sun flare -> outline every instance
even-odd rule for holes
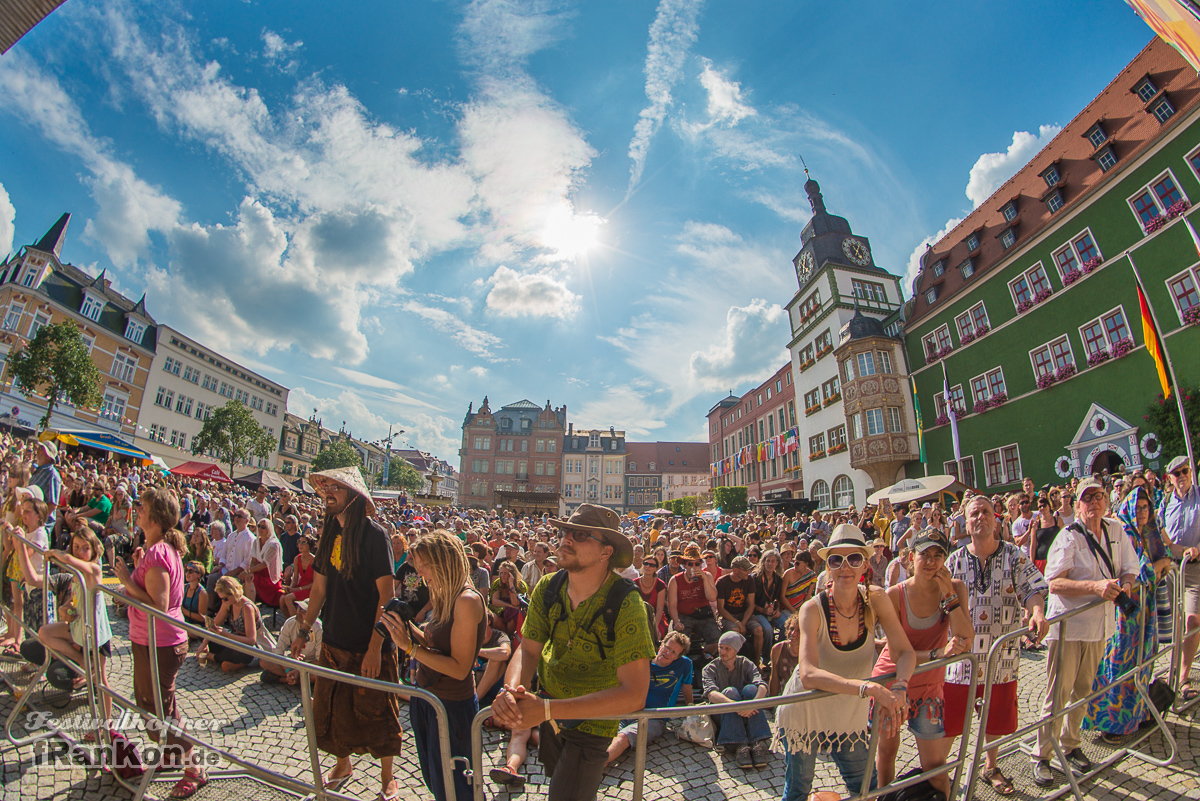
[[[545,224],[540,234],[541,244],[552,252],[555,260],[571,260],[583,255],[599,243],[601,227],[607,222],[594,213],[576,214],[569,205],[556,205],[548,212]]]

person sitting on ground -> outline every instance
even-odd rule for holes
[[[209,541],[206,527],[196,526],[188,538],[189,546],[185,558],[185,562],[194,562],[200,565],[202,569],[202,578],[208,574],[213,568],[213,551]]]
[[[208,614],[208,594],[201,582],[204,575],[203,567],[198,561],[190,561],[185,564],[184,575],[186,583],[181,606],[185,621],[201,627],[205,626],[205,618]],[[195,639],[194,635],[189,633],[189,639]]]
[[[265,518],[258,521],[256,525],[257,536],[253,542],[248,566],[242,577],[242,581],[246,595],[251,602],[261,602],[271,607],[279,607],[283,595],[282,578],[282,547],[274,532],[274,527],[270,519]]]
[[[253,647],[259,647],[265,650],[274,650],[275,640],[265,628],[256,605],[245,596],[241,582],[228,575],[217,581],[215,592],[220,600],[220,608],[208,627],[210,631]],[[210,659],[228,673],[239,671],[247,666],[255,657],[255,653],[242,651],[219,644],[211,648],[207,639],[197,653],[197,658],[202,667]]]
[[[761,659],[764,634],[761,624],[754,618],[755,600],[755,581],[751,575],[754,565],[748,557],[742,556],[733,559],[730,573],[722,576],[716,583],[717,595],[717,609],[721,626],[724,631],[735,631],[752,640],[756,662]]]
[[[277,656],[290,656],[291,646],[297,635],[307,609],[307,600],[294,601],[295,614],[283,624],[277,642],[272,651]],[[261,675],[259,680],[264,684],[282,683],[291,686],[297,686],[299,682],[299,672],[284,665],[266,658],[260,658]],[[321,646],[322,634],[322,624],[318,618],[314,623],[303,649],[297,659],[310,663],[315,663]],[[315,682],[315,678],[310,674],[310,678]]]
[[[711,576],[701,569],[700,550],[698,546],[691,544],[684,549],[684,570],[671,578],[667,585],[667,607],[673,630],[686,634],[693,640],[697,639],[705,651],[711,654],[717,654],[717,642],[721,630],[713,612],[717,601],[717,587]]]
[[[815,594],[816,589],[817,573],[814,569],[814,560],[806,546],[795,551],[783,578],[783,591],[781,599],[783,608],[793,615],[797,613],[803,604]]]
[[[693,689],[692,685],[693,663],[684,656],[690,648],[690,640],[682,633],[672,631],[665,636],[651,665],[651,681],[645,705],[645,709],[671,708],[677,705],[681,690],[685,704],[690,705],[693,700]],[[608,747],[606,765],[612,765],[625,750],[636,748],[638,721],[627,721]],[[666,732],[666,720],[662,718],[650,718],[645,721],[644,727],[648,744],[658,739]]]
[[[504,630],[494,625],[495,615],[489,609],[486,614],[487,620],[482,648],[480,648],[475,670],[476,689],[480,709],[489,706],[503,685],[503,680],[507,666],[512,654],[512,640]]]
[[[768,689],[768,696],[778,696],[789,680],[798,662],[800,638],[799,619],[798,615],[790,616],[784,626],[784,639],[774,645],[771,652],[770,661],[771,668]]]
[[[718,657],[705,666],[702,673],[703,698],[710,704],[731,703],[758,699],[767,696],[768,687],[755,664],[738,653],[746,641],[745,636],[736,631],[729,631],[720,636]],[[754,710],[720,714],[716,717],[720,729],[716,744],[734,752],[737,766],[743,769],[768,767],[769,761],[768,743],[772,734],[763,710]]]
[[[528,585],[520,578],[519,570],[514,562],[506,560],[499,563],[497,570],[497,576],[490,586],[490,609],[497,616],[496,624],[507,633],[511,635],[517,632],[518,619],[522,608],[522,596],[528,599],[529,591]]]

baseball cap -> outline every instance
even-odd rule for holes
[[[1102,495],[1106,493],[1100,482],[1093,478],[1087,478],[1079,482],[1076,488],[1076,497],[1082,499],[1085,494],[1088,490],[1098,490]]]
[[[913,547],[914,552],[918,553],[922,553],[927,550],[934,547],[940,548],[944,554],[949,554],[951,550],[947,539],[944,533],[936,529],[931,528],[923,531],[914,539]]]

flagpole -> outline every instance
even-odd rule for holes
[[[1172,362],[1162,329],[1133,257],[1131,252],[1127,251],[1126,255],[1131,266],[1135,279],[1144,299],[1160,341],[1164,360],[1169,374],[1181,420],[1181,424],[1189,465],[1195,465],[1194,452],[1188,423],[1183,403],[1182,390],[1174,370]]]
[[[957,439],[955,412],[949,390],[948,377],[944,357],[940,362],[943,370],[944,384],[944,388],[943,395],[951,425],[953,438]],[[954,451],[957,479],[964,484],[960,455],[960,448],[955,447]]]

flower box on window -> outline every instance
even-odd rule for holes
[[[815,364],[815,359],[809,359],[801,362],[800,368],[802,372],[807,369],[811,367]]]
[[[833,352],[833,345],[827,345],[827,346],[818,351],[816,355],[818,359],[822,358],[824,356]]]
[[[842,452],[847,450],[847,445],[844,443],[832,446],[827,450],[827,455],[830,455]]]
[[[1079,279],[1083,277],[1084,273],[1078,269],[1071,269],[1062,275],[1062,282],[1064,286],[1069,286]]]
[[[950,420],[948,414],[940,414],[934,421],[934,426],[940,426],[949,424]]]
[[[1089,367],[1094,367],[1110,359],[1112,355],[1107,349],[1100,349],[1088,356],[1087,362]]]
[[[1200,305],[1189,308],[1183,313],[1182,318],[1184,324],[1190,326],[1200,324]]]
[[[1146,234],[1150,234],[1155,232],[1164,226],[1168,221],[1166,217],[1160,216],[1155,216],[1146,222],[1144,226]]]
[[[805,411],[806,412],[806,416],[810,416],[820,411],[822,407],[818,404],[811,407],[807,407]]]
[[[1034,304],[1040,304],[1052,296],[1052,290],[1046,287],[1037,293],[1034,298]]]
[[[1111,348],[1112,356],[1114,359],[1123,357],[1133,350],[1134,345],[1131,339],[1125,338],[1113,343]]]
[[[960,344],[964,346],[974,341],[977,337],[976,333],[971,332],[967,332],[960,337]]]
[[[1056,373],[1056,378],[1061,381],[1069,378],[1075,375],[1077,371],[1074,364],[1066,364],[1060,367]]]
[[[1059,380],[1056,375],[1052,373],[1048,374],[1044,374],[1038,378],[1036,384],[1038,389],[1047,389]]]
[[[1100,257],[1094,257],[1084,262],[1081,266],[1082,271],[1085,275],[1091,273],[1097,269],[1102,263]]]
[[[947,346],[937,351],[936,355],[938,359],[944,358],[952,353],[954,349],[953,346]]]
[[[810,461],[815,460],[826,457],[826,452],[822,450],[823,451],[817,451],[810,453],[809,457]]]
[[[1173,219],[1184,214],[1190,207],[1190,202],[1182,199],[1168,207],[1165,215],[1168,220]]]
[[[1017,303],[1016,308],[1018,314],[1022,314],[1031,309],[1034,305],[1033,301],[1028,300],[1024,300]]]
[[[825,399],[824,404],[827,407],[832,404],[840,400],[842,396],[839,391],[839,393],[835,393]]]

